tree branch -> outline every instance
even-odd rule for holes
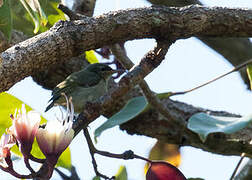
[[[119,127],[123,130],[126,130],[130,134],[137,134],[144,135],[156,138],[164,142],[175,144],[182,146],[192,146],[207,151],[224,155],[236,155],[240,156],[242,152],[246,153],[246,157],[252,157],[252,146],[250,142],[252,135],[252,126],[250,126],[232,134],[215,133],[209,135],[205,143],[202,142],[197,134],[189,130],[184,128],[187,124],[187,120],[194,114],[200,112],[204,112],[219,116],[232,116],[239,117],[236,115],[232,114],[221,111],[211,111],[206,109],[198,108],[180,102],[174,101],[167,99],[165,99],[161,102],[167,107],[167,111],[170,111],[174,118],[184,123],[184,124],[177,128],[173,128],[172,124],[170,124],[174,122],[164,118],[153,106],[149,111],[142,113],[131,121],[124,124]],[[181,139],[181,134],[182,136],[182,142]]]
[[[174,39],[187,38],[192,36],[223,37],[246,37],[252,35],[252,20],[251,18],[252,10],[240,9],[233,9],[214,7],[216,8],[209,8],[197,6],[191,6],[183,8],[176,8],[154,7],[133,9],[110,13],[102,16],[75,21],[65,22],[61,21],[48,31],[31,38],[8,49],[4,52],[0,54],[0,91],[8,90],[11,86],[22,79],[39,71],[44,70],[50,65],[63,62],[72,57],[77,56],[85,50],[95,49],[106,45],[129,40],[147,38]]]
[[[229,61],[233,66],[236,66],[242,63],[247,60],[252,58],[252,44],[248,38],[218,38],[200,37],[199,39],[204,43],[214,50],[216,51]],[[147,0],[154,5],[175,6],[184,6],[192,4],[198,4],[202,5],[201,1],[195,0]],[[241,71],[240,72],[241,76],[247,87],[250,87],[250,85],[248,77],[245,69]]]

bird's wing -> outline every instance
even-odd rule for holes
[[[45,112],[49,110],[50,108],[54,106],[55,101],[57,101],[62,95],[62,93],[66,93],[64,94],[69,95],[79,86],[85,88],[87,88],[95,85],[98,84],[101,79],[96,73],[81,71],[72,74],[66,78],[67,79],[57,85],[53,90],[52,92],[52,96],[49,102],[51,101],[51,102],[47,107],[45,111]]]
[[[83,88],[87,88],[91,86],[93,86],[99,83],[100,77],[94,73],[91,72],[81,71],[72,74],[66,78],[66,80],[57,85],[53,90],[52,95],[53,96],[51,99],[51,100],[55,99],[55,100],[59,98],[63,92],[67,95],[71,94],[74,89],[78,86]]]
[[[85,72],[79,73],[75,73],[71,75],[74,75],[70,78],[73,78],[76,83],[77,83],[79,87],[80,86],[84,88],[86,88],[97,85],[102,78],[97,74],[96,73],[84,71]]]

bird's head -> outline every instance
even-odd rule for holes
[[[111,68],[111,67],[106,64],[98,63],[94,63],[96,64],[91,64],[87,66],[87,70],[91,72],[97,73],[99,75],[103,78],[106,79],[111,76],[111,75],[120,71],[122,70],[115,70]]]

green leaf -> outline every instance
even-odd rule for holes
[[[137,116],[141,113],[146,111],[151,107],[148,102],[143,96],[138,96],[140,97],[137,97],[130,99],[124,107],[118,112],[112,116],[104,123],[101,126],[96,129],[94,134],[95,136],[95,141],[97,137],[101,135],[101,133],[105,130],[113,127],[127,122]],[[170,98],[171,92],[167,92],[169,93],[160,93],[155,95],[160,99]]]
[[[244,117],[238,118],[232,117],[212,116],[209,115],[205,113],[197,113],[190,117],[190,118],[187,125],[187,128],[197,133],[202,141],[205,142],[208,135],[208,134],[212,133],[221,132],[226,134],[230,134],[240,130],[250,124],[252,120],[252,115],[249,115]]]
[[[115,180],[127,180],[128,179],[127,174],[126,167],[124,166],[120,166],[120,167],[116,175],[115,176]]]
[[[41,0],[39,1],[41,5],[41,6],[45,13],[46,14],[48,15],[48,21],[47,26],[46,28],[48,29],[54,25],[54,24],[60,20],[66,20],[66,18],[63,12],[57,8],[57,7],[60,2],[59,0],[50,0],[44,1],[46,0]]]
[[[250,65],[247,65],[247,73],[250,83],[250,87],[252,91],[252,64],[248,64]]]
[[[113,127],[124,123],[130,120],[138,115],[144,110],[148,103],[145,97],[141,96],[140,97],[136,97],[129,100],[125,106],[118,112],[108,119],[108,120],[95,130],[95,138],[101,135],[101,133],[105,130]]]
[[[39,30],[40,24],[39,16],[38,12],[34,11],[31,7],[29,3],[28,4],[26,0],[20,0],[20,1],[30,16],[31,17],[35,27],[34,26],[34,31],[32,31],[36,34]]]
[[[11,95],[5,92],[1,92],[3,93],[0,93],[0,132],[1,136],[5,131],[7,127],[8,129],[12,124],[12,120],[10,119],[10,115],[15,113],[16,108],[17,109],[21,109],[22,104],[24,104],[22,101]],[[30,111],[32,108],[27,105],[25,105],[27,111]]]
[[[71,162],[71,154],[69,146],[61,155],[59,158],[57,163],[56,166],[59,166],[69,170],[71,170],[72,165]]]
[[[86,59],[90,64],[99,63],[99,62],[95,55],[94,50],[88,50],[90,51],[85,51],[85,57]]]
[[[40,5],[40,2],[37,0],[26,0],[26,1],[29,5],[33,11],[39,14],[40,21],[43,26],[47,26],[46,25],[48,21],[47,17],[44,12]]]
[[[12,24],[12,20],[10,4],[9,0],[3,0],[3,2],[1,3],[3,3],[0,7],[0,30],[8,39],[9,41],[11,37]]]
[[[5,92],[1,92],[3,93],[0,93],[0,134],[2,135],[8,127],[9,128],[12,124],[12,120],[10,119],[10,115],[15,113],[16,109],[21,109],[22,104],[26,104],[20,100],[12,95]],[[38,146],[36,140],[33,145],[32,154],[39,158],[44,158],[44,156],[41,152]],[[22,155],[17,146],[15,146],[10,150],[14,153],[19,156],[23,156]],[[27,112],[33,109],[30,106],[26,105],[25,105]],[[46,123],[46,119],[42,117],[41,118],[41,124]]]
[[[11,14],[13,18],[13,29],[19,30],[20,31],[27,35],[33,35],[33,28],[34,30],[33,22],[31,18],[23,6],[20,1],[14,0],[10,0],[11,4]]]
[[[22,104],[26,104],[20,100],[12,95],[5,92],[1,92],[3,93],[0,93],[0,134],[2,135],[6,130],[8,128],[12,125],[12,120],[10,119],[10,115],[15,113],[16,108],[17,109],[21,109]],[[68,147],[62,154],[59,159],[57,165],[58,166],[63,167],[67,169],[71,169],[71,159],[70,150]],[[31,154],[36,157],[39,158],[45,158],[38,145],[36,139],[35,140],[33,144]],[[21,157],[23,156],[16,145],[11,148],[12,152],[17,155]],[[45,118],[41,116],[41,120],[40,124],[43,124],[47,122]],[[29,105],[25,105],[27,112],[33,109]]]
[[[33,30],[37,31],[42,32],[46,31],[56,23],[57,21],[66,19],[63,12],[58,9],[57,6],[59,4],[60,0],[31,0],[38,3],[39,1],[39,5],[34,6],[34,11],[26,2],[29,0],[18,0],[20,1],[14,0],[9,0],[11,3],[11,12],[13,19],[13,25],[14,29],[21,31],[26,34],[31,36],[35,34],[33,34]],[[25,4],[26,8],[22,5],[21,1]],[[35,22],[35,29],[34,26],[34,20]]]

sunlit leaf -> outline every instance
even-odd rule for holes
[[[59,166],[65,168],[69,170],[71,170],[71,165],[72,167],[71,160],[71,154],[69,146],[61,155],[59,158],[56,166]]]
[[[40,5],[40,2],[37,0],[25,0],[32,10],[33,12],[38,13],[39,17],[39,19],[42,25],[45,26],[46,26],[46,25],[48,21],[46,16],[43,10]]]
[[[34,23],[32,17],[37,18],[36,30],[39,30],[39,32],[43,32],[46,31],[56,23],[57,21],[66,19],[63,12],[58,9],[57,6],[60,2],[60,0],[43,0],[35,1],[39,2],[40,7],[37,7],[38,11],[34,7],[35,11],[33,11],[27,3],[26,6],[31,14],[33,15],[31,17],[28,12],[24,7],[20,1],[14,0],[9,0],[11,3],[11,12],[13,19],[13,28],[23,32],[24,33],[28,35],[34,35],[33,33],[34,27]],[[25,0],[21,0],[25,2],[27,1]],[[38,26],[39,29],[37,29]],[[36,0],[31,0],[34,1]]]
[[[5,92],[1,92],[3,93],[0,93],[0,134],[2,135],[5,131],[8,128],[12,125],[12,121],[10,117],[11,114],[14,114],[16,109],[21,109],[22,104],[26,104],[20,100],[12,95]],[[58,166],[65,167],[63,168],[70,169],[71,167],[71,159],[70,150],[68,147],[62,154],[59,159],[57,165]],[[38,145],[36,139],[35,140],[33,144],[31,154],[36,157],[39,158],[45,158]],[[16,145],[11,148],[12,152],[17,155],[21,157],[23,156]],[[41,116],[41,120],[40,124],[43,124],[47,122],[45,118]],[[25,105],[27,112],[33,109],[29,105]]]
[[[146,174],[146,180],[186,180],[185,176],[174,166],[166,162],[158,161],[154,161],[156,162],[152,162],[149,169],[148,170]]]
[[[85,51],[85,57],[87,61],[91,64],[98,63],[99,62],[96,56],[95,55],[94,50],[88,50],[90,51]]]
[[[128,179],[127,175],[127,171],[125,166],[120,166],[120,167],[116,175],[115,176],[115,180],[127,180]]]
[[[57,8],[58,5],[60,1],[58,0],[50,0],[46,1],[40,1],[41,5],[45,12],[48,16],[48,21],[47,28],[51,27],[52,26],[57,22],[60,20],[66,20],[66,18],[63,12]]]
[[[232,117],[212,116],[209,115],[205,113],[197,113],[190,117],[190,118],[187,125],[188,129],[189,129],[198,134],[200,138],[204,143],[206,139],[208,135],[208,134],[213,133],[220,132],[228,134],[230,134],[240,130],[250,124],[252,120],[252,115],[249,115],[244,117],[238,118]]]
[[[5,132],[6,128],[10,127],[12,125],[12,121],[10,117],[11,114],[14,114],[16,109],[21,109],[23,102],[15,97],[5,92],[1,92],[3,93],[0,93],[0,133],[1,135]],[[25,105],[27,111],[30,111],[32,108],[27,105]]]
[[[34,31],[32,31],[36,34],[39,30],[40,24],[39,16],[37,12],[33,11],[31,7],[29,5],[25,0],[20,0],[20,1],[28,13],[32,19],[34,24]]]
[[[0,5],[0,30],[6,37],[7,38],[10,40],[11,37],[12,23],[11,9],[9,0],[3,0],[2,3],[3,3],[1,7]]]
[[[158,140],[151,150],[149,154],[149,155],[148,159],[153,160],[162,160],[171,164],[176,167],[177,167],[180,165],[181,161],[181,155],[179,150],[179,146],[174,144],[165,143]],[[145,167],[145,171],[146,173],[149,165],[149,164],[150,163],[146,163]]]
[[[250,87],[252,91],[252,64],[248,64],[250,65],[247,65],[247,73],[250,83]]]
[[[135,117],[142,112],[147,105],[147,100],[142,96],[138,97],[136,97],[129,100],[125,106],[118,112],[108,119],[108,120],[95,130],[95,137],[96,137],[100,136],[103,131],[110,128],[114,127],[114,126],[122,124],[130,120]]]

